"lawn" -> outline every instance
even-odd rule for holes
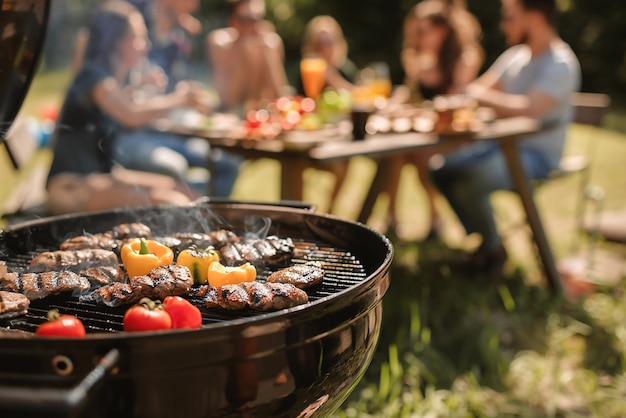
[[[522,209],[515,195],[503,192],[493,196],[500,225],[507,232],[505,243],[510,255],[504,280],[495,282],[472,276],[451,261],[471,246],[444,200],[438,202],[444,214],[443,241],[420,242],[427,231],[428,220],[422,190],[413,168],[409,166],[403,170],[398,208],[403,240],[390,233],[396,253],[391,270],[391,286],[384,299],[384,323],[377,351],[365,377],[334,417],[626,417],[626,304],[624,279],[625,247],[600,241],[598,245],[596,283],[591,294],[581,299],[553,298],[546,289],[542,273],[526,229],[513,230],[508,227],[522,220]],[[587,153],[593,162],[591,183],[602,187],[606,193],[604,209],[626,209],[626,177],[622,174],[626,150],[626,135],[615,129],[590,130],[580,126],[572,126],[566,153]],[[537,203],[556,256],[560,260],[590,249],[588,240],[576,232],[575,207],[578,197],[578,177],[571,177],[542,186],[536,193]],[[327,172],[310,170],[305,173],[305,200],[340,217],[355,220],[375,167],[369,159],[356,158],[351,163],[348,177],[334,208],[329,208],[328,197],[335,179]],[[279,166],[269,159],[245,163],[232,198],[255,201],[276,201],[279,197]],[[57,103],[68,78],[62,74],[53,73],[38,77],[23,108],[23,114],[37,115],[43,103]],[[370,223],[378,225],[386,219],[387,203],[384,198],[377,201]],[[625,126],[623,113],[613,112],[607,120],[611,127]],[[7,169],[7,162],[0,159],[0,178],[15,178]],[[48,161],[44,155],[39,163]]]

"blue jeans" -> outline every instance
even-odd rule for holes
[[[190,167],[210,168],[212,195],[218,197],[229,197],[239,173],[239,167],[244,159],[218,150],[211,150],[208,143],[202,139],[186,138],[166,133],[146,130],[136,130],[128,132],[124,132],[117,137],[114,148],[114,157],[117,163],[128,169],[158,173],[168,175],[188,184],[203,194],[207,194],[208,184],[204,181],[187,181],[187,172]]]
[[[506,161],[496,141],[480,141],[444,155],[443,165],[430,171],[433,182],[447,199],[468,234],[479,233],[482,237],[481,251],[493,251],[501,245],[501,240],[498,234],[492,206],[489,198],[491,193],[498,190],[511,190],[513,186]],[[526,148],[521,145],[520,152],[523,169],[527,179],[535,179],[546,178],[551,168],[541,153],[532,149]]]

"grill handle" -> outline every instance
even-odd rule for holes
[[[89,391],[95,387],[118,363],[121,353],[116,349],[112,349],[106,355],[102,357],[98,364],[75,386],[69,389],[36,388],[5,386],[0,386],[0,410],[19,411],[20,413],[45,411],[46,413],[67,414],[77,411],[83,404],[87,398]]]

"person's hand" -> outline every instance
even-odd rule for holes
[[[182,81],[176,84],[175,93],[180,95],[184,106],[192,108],[205,115],[212,113],[213,107],[210,102],[210,99],[201,83],[190,81]]]
[[[156,93],[161,93],[165,91],[167,87],[168,83],[168,78],[163,69],[156,65],[151,65],[145,70],[141,74],[140,86],[151,86]]]

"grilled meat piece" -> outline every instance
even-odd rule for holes
[[[220,308],[219,302],[221,295],[220,289],[214,286],[206,285],[192,287],[187,297],[187,298],[191,303],[209,308]]]
[[[262,265],[277,265],[291,258],[294,247],[293,241],[289,238],[279,238],[275,236],[270,236],[264,239],[248,239],[237,242],[226,244],[218,249],[223,264],[231,266],[241,265],[245,262],[249,262],[257,266]]]
[[[27,312],[30,302],[30,300],[24,295],[16,292],[0,291],[0,318],[10,318],[16,316],[25,314]]]
[[[30,263],[30,271],[35,273],[47,271],[55,271],[68,270],[76,272],[92,267],[100,266],[117,267],[119,263],[117,256],[113,251],[98,249],[84,249],[82,250],[64,250],[49,252],[44,252],[34,257]]]
[[[164,245],[168,247],[177,253],[188,247],[188,244],[186,247],[180,239],[174,237],[168,236],[160,236],[158,237],[152,237],[151,239]]]
[[[89,294],[80,296],[81,301],[91,301],[113,307],[128,304],[132,304],[138,302],[143,296],[140,287],[134,286],[130,283],[115,282],[98,288]]]
[[[190,289],[194,282],[190,271],[186,266],[178,265],[172,265],[157,267],[145,276],[137,276],[131,279],[131,283],[142,287],[144,296],[152,298],[163,299],[167,296],[183,295],[188,294]]]
[[[269,275],[266,280],[269,283],[289,283],[301,289],[317,285],[321,282],[324,276],[324,271],[322,267],[322,263],[318,261],[310,261],[303,264],[296,264],[286,268],[277,271]]]
[[[302,290],[290,284],[276,283],[264,283],[255,281],[236,284],[230,284],[222,286],[218,288],[208,285],[203,285],[192,289],[188,297],[192,303],[198,304],[210,308],[221,308],[229,310],[237,310],[250,309],[266,311],[270,311],[284,309],[303,304],[308,302],[308,295]]]
[[[181,232],[172,234],[171,237],[181,240],[183,249],[188,247],[194,245],[202,249],[210,247],[219,248],[230,243],[238,242],[241,239],[233,232],[228,230],[223,229],[206,233]]]
[[[244,263],[244,259],[242,255],[234,244],[230,243],[219,248],[218,250],[220,257],[220,262],[225,265],[230,266],[235,266],[240,265]]]
[[[111,251],[117,251],[121,246],[120,241],[113,238],[107,234],[90,234],[70,238],[61,243],[59,247],[61,251],[73,251],[87,249],[99,249]]]
[[[123,281],[125,277],[122,270],[116,267],[106,266],[100,267],[93,267],[80,271],[79,274],[89,280],[92,286],[101,286],[109,284],[115,282]]]
[[[107,232],[112,238],[120,240],[132,238],[150,238],[152,234],[151,228],[144,224],[140,223],[129,223],[118,225],[112,228],[112,230]]]
[[[9,272],[0,276],[0,290],[16,292],[24,294],[27,298],[31,300],[43,298],[52,294],[68,292],[85,292],[91,287],[88,280],[71,271],[63,271],[59,272],[53,271],[48,272],[34,273],[27,273]]]
[[[148,297],[154,299],[163,299],[167,296],[174,295],[184,295],[188,294],[193,283],[193,278],[188,268],[184,266],[174,265],[168,265],[155,268],[148,275],[142,276],[136,276],[131,279],[129,283],[114,282],[96,289],[88,295],[81,296],[81,300],[92,301],[110,306],[116,306],[135,303],[143,297]]]
[[[117,251],[123,244],[122,240],[133,238],[148,238],[152,235],[149,227],[140,223],[131,223],[129,224],[121,224],[116,226],[111,230],[103,233],[95,234],[89,234],[73,237],[66,240],[59,245],[60,250],[102,249],[112,251]]]

